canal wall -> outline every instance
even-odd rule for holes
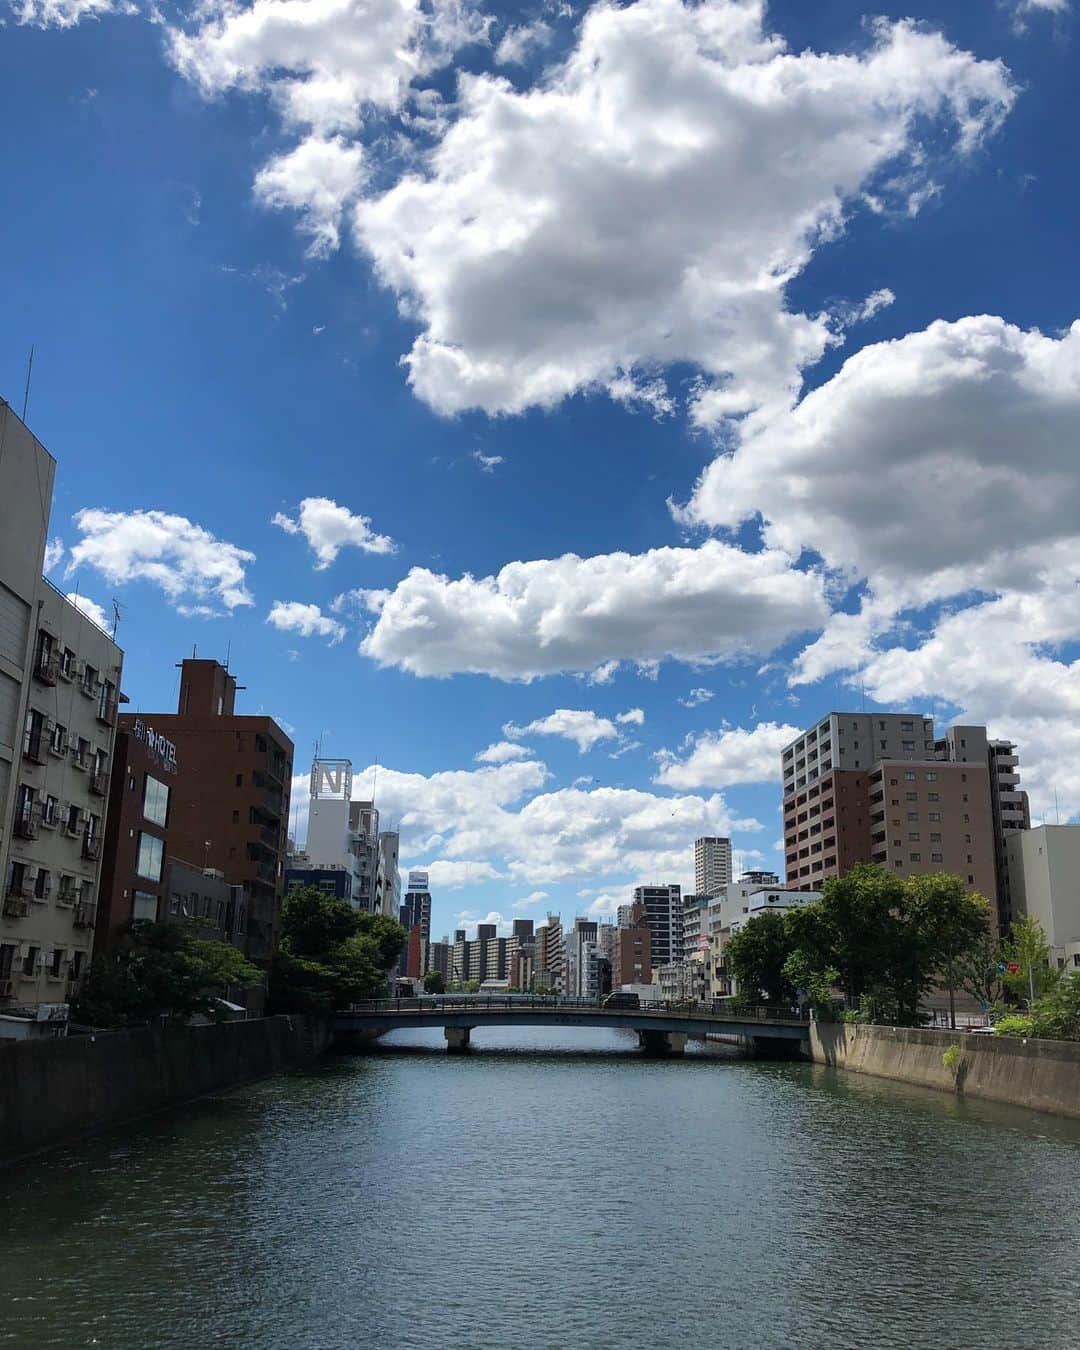
[[[110,1126],[287,1070],[311,1064],[327,1047],[330,1035],[326,1024],[300,1016],[279,1016],[192,1027],[145,1028],[50,1039],[0,1040],[0,1164],[8,1163]]]
[[[952,1032],[814,1022],[811,1026],[810,1058],[818,1063],[972,1097],[1011,1104],[1080,1119],[1080,1043],[965,1034]]]

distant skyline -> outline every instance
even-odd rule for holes
[[[897,707],[980,723],[1018,743],[1034,820],[1080,817],[1080,303],[1075,293],[1077,12],[1067,0],[920,0],[900,6],[743,0],[485,6],[470,0],[262,0],[182,6],[125,0],[0,0],[0,91],[5,137],[0,394],[21,411],[28,353],[35,349],[27,422],[58,461],[48,577],[111,625],[115,600],[131,711],[172,710],[182,656],[230,657],[244,711],[274,715],[297,744],[294,798],[302,813],[313,748],[354,761],[355,797],[375,795],[384,821],[401,826],[401,867],[430,871],[433,932],[555,911],[609,918],[641,881],[692,883],[695,836],[731,836],[736,866],[782,869],[778,749],[829,709]]]

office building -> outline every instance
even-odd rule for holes
[[[201,869],[220,872],[237,898],[238,929],[243,924],[243,950],[250,960],[263,965],[270,963],[276,944],[286,860],[286,834],[293,751],[292,741],[270,716],[236,714],[237,679],[215,660],[186,659],[182,662],[177,713],[122,714],[120,728],[134,735],[136,721],[151,729],[173,747],[177,771],[168,786],[168,848],[173,857]],[[160,880],[165,851],[147,862],[139,876],[146,881]],[[118,903],[114,881],[112,905],[115,913]],[[146,844],[157,855],[157,846]]]
[[[598,921],[578,917],[568,937],[566,960],[567,980],[566,993],[583,998],[596,998],[599,988],[599,979],[597,965],[600,954],[598,946]]]
[[[426,888],[426,882],[423,889],[414,889],[412,882],[414,873],[410,873],[410,883],[398,911],[398,919],[407,932],[414,926],[420,927],[422,939],[425,945],[430,942],[431,908],[431,894]]]
[[[1055,961],[1067,971],[1080,970],[1080,824],[1038,826],[1032,829],[1011,831],[1006,840],[1007,863],[1016,918],[1025,915],[1038,920],[1045,934]]]
[[[288,853],[285,871],[285,888],[286,894],[290,891],[309,887],[313,887],[339,899],[351,901],[352,869],[342,864],[326,863],[316,867],[307,851]]]
[[[437,973],[442,976],[445,983],[449,985],[451,978],[451,960],[453,947],[451,942],[445,936],[442,940],[428,944],[427,967],[425,973]]]
[[[686,967],[685,985],[689,996],[703,999],[708,997],[711,985],[710,941],[708,931],[708,910],[712,896],[704,894],[683,896],[684,937],[683,941],[684,963]]]
[[[996,915],[998,899],[996,848],[990,778],[990,752],[984,727],[954,727],[941,740],[935,737],[933,720],[917,714],[831,714],[782,750],[785,856],[788,887],[817,891],[826,878],[842,875],[859,861],[878,863],[901,877],[936,872],[954,873],[989,899]]]
[[[398,863],[400,842],[398,832],[389,830],[380,830],[378,834],[376,880],[374,912],[394,917],[398,916],[401,903],[401,884]],[[428,939],[427,934],[424,939],[425,945]]]
[[[730,839],[725,837],[702,837],[695,840],[694,848],[695,862],[695,892],[702,896],[717,896],[723,889],[732,879],[732,852]]]
[[[654,969],[663,965],[681,963],[684,957],[683,946],[683,913],[681,888],[678,884],[638,886],[633,890],[633,903],[644,908],[651,935],[651,960]]]
[[[616,990],[628,985],[650,984],[652,980],[651,932],[644,906],[637,904],[621,907],[619,912],[620,922],[616,931],[612,961],[612,988]]]
[[[550,913],[536,931],[537,942],[536,973],[537,986],[554,993],[563,993],[565,988],[564,942],[560,916]]]
[[[507,943],[506,959],[507,963],[507,977],[510,987],[527,992],[533,988],[536,972],[537,941],[534,929],[534,921],[530,919],[514,919],[512,925],[512,931]]]
[[[737,990],[726,960],[726,948],[729,941],[749,920],[767,912],[782,913],[790,909],[812,903],[821,898],[821,892],[784,888],[775,874],[761,871],[746,872],[726,887],[722,895],[709,899],[706,926],[708,937],[708,995],[715,998],[734,994]]]

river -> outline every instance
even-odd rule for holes
[[[474,1033],[475,1054],[448,1058],[439,1032],[395,1032],[374,1055],[330,1058],[313,1072],[275,1079],[139,1123],[0,1173],[0,1210],[4,1217],[0,1345],[138,1350],[150,1347],[309,1350],[667,1347],[1071,1347],[1080,1345],[1080,1125],[808,1065],[736,1062],[706,1048],[677,1061],[644,1061],[625,1032],[491,1029]]]

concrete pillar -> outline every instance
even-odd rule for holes
[[[684,1033],[667,1032],[650,1029],[639,1029],[639,1046],[647,1056],[659,1058],[681,1056],[685,1049],[687,1037]]]
[[[447,1043],[448,1053],[465,1053],[469,1050],[471,1027],[453,1027],[449,1026],[444,1028],[444,1033]]]

